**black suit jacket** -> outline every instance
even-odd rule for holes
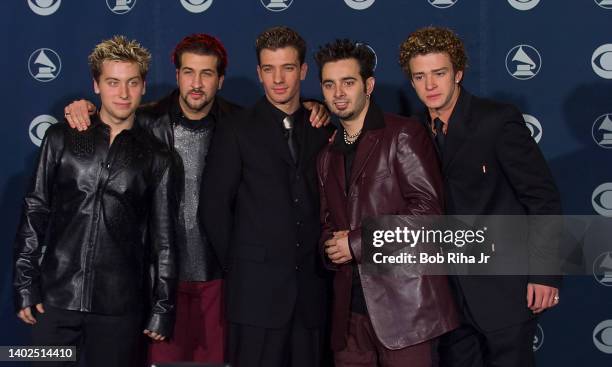
[[[452,215],[561,215],[560,196],[544,157],[532,137],[518,109],[514,106],[476,97],[462,89],[457,103],[448,123],[448,130],[441,162],[446,204],[446,213]],[[528,282],[559,287],[560,278],[555,276],[531,275],[525,274],[515,276],[460,276],[454,279],[459,291],[460,304],[469,306],[470,314],[478,325],[485,330],[494,330],[525,321],[533,316],[526,303],[526,291]],[[523,233],[518,233],[517,238],[525,239],[526,251],[531,266],[541,260],[556,262],[556,244],[536,237],[542,235],[536,217],[530,217]]]
[[[303,120],[294,122],[298,133],[300,152],[297,166],[293,161],[280,122],[275,115],[274,107],[263,97],[253,108],[240,112],[218,125],[209,154],[203,181],[204,191],[201,196],[200,210],[206,232],[227,274],[226,285],[228,319],[234,322],[269,328],[284,326],[296,311],[307,326],[315,327],[321,324],[325,306],[324,297],[325,293],[323,270],[316,258],[320,224],[318,214],[318,186],[316,180],[315,158],[330,136],[329,130],[312,128],[305,113]]]

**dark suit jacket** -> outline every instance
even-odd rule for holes
[[[441,164],[446,200],[446,213],[467,215],[561,215],[560,196],[544,158],[536,143],[531,136],[521,114],[516,107],[473,96],[463,89],[448,123],[448,131]],[[460,291],[476,323],[485,330],[494,330],[525,321],[534,316],[526,305],[526,291],[528,282],[559,287],[560,277],[523,274],[519,276],[462,276],[457,278]],[[537,256],[541,259],[556,261],[556,244],[551,241],[531,241],[540,235],[537,222],[529,220],[528,231],[520,235],[527,241],[537,243],[538,248],[527,248],[529,261],[535,261]]]
[[[208,157],[203,183],[205,190],[201,196],[200,211],[206,232],[218,256],[223,268],[227,271],[226,284],[228,319],[233,322],[269,328],[287,325],[295,310],[308,327],[321,326],[325,303],[325,283],[317,249],[320,230],[318,214],[318,193],[315,164],[316,155],[329,139],[329,129],[316,129],[310,126],[305,113],[302,120],[295,122],[300,149],[299,163],[295,165],[273,106],[263,97],[254,107],[237,113],[218,125]]]
[[[350,177],[350,185],[346,191],[345,179],[344,156],[336,145],[340,142],[330,143],[320,154],[317,167],[321,189],[321,219],[323,226],[320,251],[324,254],[324,242],[332,237],[334,231],[349,229],[349,245],[359,268],[361,282],[369,316],[377,337],[384,346],[390,349],[400,349],[432,339],[453,329],[458,325],[455,305],[449,287],[446,276],[419,276],[407,265],[388,265],[394,272],[385,274],[374,271],[365,271],[363,265],[366,251],[362,250],[361,231],[363,219],[384,215],[438,215],[442,213],[442,185],[434,149],[425,129],[416,120],[384,113],[372,102],[366,116],[365,126],[369,127],[360,138]],[[346,336],[348,331],[352,277],[352,264],[335,265],[324,255],[327,267],[337,271],[334,280],[334,303],[332,319],[332,350],[342,350],[346,345]],[[342,139],[342,131],[338,132],[336,140]]]

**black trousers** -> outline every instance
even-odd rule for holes
[[[272,329],[258,327],[242,324],[230,323],[229,336],[229,361],[232,367],[321,367],[321,352],[322,342],[320,329],[307,328],[300,322],[299,317],[294,317],[285,327]]]
[[[442,336],[439,342],[439,349],[440,367],[535,367],[535,360],[533,350],[533,342],[537,325],[537,320],[533,319],[528,321],[502,329],[489,332],[481,330],[471,322],[463,322],[460,327]]]
[[[32,344],[39,346],[76,346],[78,360],[85,359],[79,364],[89,367],[106,367],[110,366],[123,367],[131,367],[140,365],[143,361],[145,341],[143,334],[143,320],[140,312],[118,316],[97,314],[66,310],[45,306],[45,314],[36,314],[37,323],[33,326],[32,335]],[[32,365],[49,367],[62,366],[79,366],[78,362],[43,362]]]

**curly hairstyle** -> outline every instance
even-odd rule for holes
[[[306,51],[306,42],[297,32],[290,28],[285,26],[278,26],[267,29],[256,38],[256,49],[258,64],[260,63],[260,55],[262,50],[266,49],[275,50],[287,47],[292,47],[297,50],[300,64],[304,63]]]
[[[399,62],[403,70],[409,75],[411,74],[410,65],[410,60],[415,56],[433,53],[446,53],[450,56],[451,62],[455,71],[462,71],[466,69],[467,65],[467,57],[463,43],[456,33],[447,28],[439,27],[425,27],[418,30],[409,35],[407,39],[401,44],[400,49]]]
[[[325,64],[331,62],[348,59],[355,59],[358,63],[360,67],[359,73],[365,83],[365,80],[374,75],[375,60],[375,56],[365,43],[354,42],[348,39],[338,39],[333,42],[320,47],[318,51],[315,55],[315,59],[319,68],[319,79],[322,80],[322,69]]]
[[[217,74],[221,76],[225,75],[228,62],[228,56],[225,48],[218,38],[209,35],[200,33],[196,33],[185,37],[179,42],[173,51],[172,56],[172,61],[177,69],[181,69],[181,58],[184,53],[193,53],[199,55],[217,56]]]
[[[135,40],[129,40],[124,36],[120,35],[116,35],[109,39],[105,40],[95,46],[88,58],[90,69],[94,79],[98,81],[101,74],[104,61],[119,61],[132,62],[138,65],[140,76],[145,79],[149,68],[149,64],[151,59],[151,55],[147,49],[143,47]]]

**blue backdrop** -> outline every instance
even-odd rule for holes
[[[18,322],[13,311],[10,283],[12,243],[19,216],[21,201],[34,161],[38,144],[49,124],[62,118],[64,105],[82,96],[95,101],[86,58],[96,43],[117,33],[139,40],[154,53],[145,100],[153,100],[164,95],[175,85],[170,53],[176,43],[188,33],[203,32],[219,36],[229,51],[229,67],[222,95],[236,103],[251,104],[262,94],[255,72],[254,38],[269,25],[288,25],[301,33],[309,44],[308,61],[313,65],[303,88],[305,96],[321,98],[312,55],[317,46],[338,37],[346,37],[366,42],[375,50],[378,60],[375,99],[385,110],[410,115],[422,108],[398,65],[398,46],[411,31],[426,25],[439,25],[454,28],[465,41],[470,59],[464,84],[472,93],[512,102],[521,108],[556,177],[567,213],[612,216],[612,0],[190,0],[95,0],[79,1],[57,0],[0,1],[0,35],[4,51],[0,63],[5,76],[1,101],[4,120],[0,127],[0,204],[2,209],[0,224],[0,345],[16,345],[27,342],[28,328]],[[561,304],[541,318],[535,347],[540,366],[610,366],[612,361],[612,283],[592,276],[568,278],[561,294]]]

